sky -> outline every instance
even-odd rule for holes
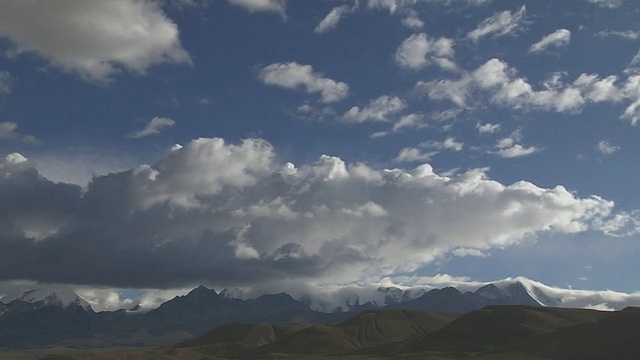
[[[478,283],[521,276],[557,289],[609,290],[628,295],[640,291],[636,281],[640,268],[640,194],[637,190],[640,143],[640,3],[617,0],[550,1],[462,0],[200,0],[167,0],[59,1],[17,0],[0,2],[0,293],[37,284],[59,284],[80,289],[93,305],[116,307],[132,295],[161,300],[200,285],[268,292],[384,284],[409,285],[450,282]]]

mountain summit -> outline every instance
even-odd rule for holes
[[[66,308],[73,305],[78,306],[86,310],[92,309],[89,303],[72,290],[60,288],[37,288],[21,293],[8,294],[0,298],[0,303],[4,304],[6,308],[10,308],[18,303],[26,304],[30,304],[32,308],[38,308],[50,306],[55,306],[63,308]]]

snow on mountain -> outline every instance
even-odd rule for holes
[[[21,293],[8,294],[0,298],[0,302],[4,304],[8,304],[16,300],[29,303],[40,303],[45,306],[59,306],[65,308],[71,305],[77,305],[87,310],[91,308],[88,302],[83,299],[72,290],[68,289],[37,288]]]

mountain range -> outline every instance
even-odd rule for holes
[[[491,305],[462,315],[408,310],[381,309],[364,311],[336,324],[290,324],[238,323],[223,325],[194,338],[169,346],[157,348],[114,350],[65,350],[55,349],[40,353],[45,360],[121,360],[181,359],[186,360],[219,359],[479,359],[524,359],[531,360],[554,359],[637,359],[640,354],[640,344],[637,340],[640,332],[640,308],[626,308],[617,312],[515,305]],[[17,358],[25,352],[0,353],[0,360]]]
[[[70,290],[32,290],[20,295],[13,294],[0,298],[0,348],[6,349],[13,348],[57,346],[90,347],[163,345],[201,335],[218,326],[234,323],[265,323],[269,324],[300,323],[331,324],[340,322],[364,311],[378,309],[426,311],[461,314],[480,309],[490,305],[512,305],[547,306],[539,298],[550,298],[541,294],[534,294],[518,281],[505,286],[486,285],[472,292],[462,292],[452,287],[419,291],[385,287],[377,289],[376,301],[361,301],[358,295],[351,294],[342,301],[342,306],[334,308],[332,312],[313,306],[314,302],[308,298],[296,299],[285,293],[269,294],[246,300],[231,297],[227,291],[218,292],[201,286],[182,296],[178,296],[147,312],[124,310],[109,312],[95,312],[88,303]]]

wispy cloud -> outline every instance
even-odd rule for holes
[[[147,124],[144,129],[130,133],[127,137],[132,138],[140,138],[160,133],[161,130],[168,127],[172,127],[175,125],[175,121],[169,118],[161,117],[155,117],[150,120]]]
[[[566,29],[559,29],[554,32],[545,36],[540,40],[532,45],[529,49],[529,53],[539,53],[545,51],[547,48],[552,47],[558,48],[569,44],[571,36],[571,32]]]

